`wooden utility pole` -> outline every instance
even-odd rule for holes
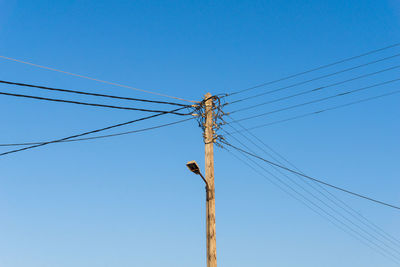
[[[214,137],[214,111],[213,107],[214,103],[213,99],[210,93],[207,93],[204,98],[205,102],[205,121],[204,130],[205,152],[205,170],[207,185],[206,190],[207,194],[206,203],[206,219],[207,247],[207,267],[217,267],[216,240],[215,212],[215,197],[214,174],[214,158],[213,145],[215,140]]]

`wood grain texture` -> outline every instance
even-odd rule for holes
[[[205,94],[205,131],[204,135],[205,147],[205,169],[206,179],[208,183],[207,198],[206,208],[207,232],[207,267],[217,267],[216,237],[215,209],[215,197],[214,174],[214,153],[213,149],[214,139],[213,127],[214,121],[213,100],[210,93]]]

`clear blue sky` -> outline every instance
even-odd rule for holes
[[[396,0],[374,1],[122,1],[54,1],[0,0],[0,55],[16,58],[77,73],[198,101],[206,92],[227,93],[398,42],[400,38],[400,2]],[[187,171],[185,162],[196,159],[204,170],[204,152],[201,129],[192,121],[186,123],[142,133],[94,141],[52,145],[0,158],[0,267],[95,267],[161,266],[170,267],[205,266],[205,226],[204,187],[200,179]],[[216,148],[217,241],[219,266],[330,267],[366,267],[397,266],[281,191],[223,150]],[[399,132],[400,99],[398,95],[256,130],[255,134],[308,174],[340,186],[395,204],[400,204]],[[55,103],[46,103],[0,96],[0,143],[49,140],[145,116],[141,112],[112,110]],[[102,84],[0,59],[1,79],[141,98],[168,100],[131,90]],[[394,236],[400,239],[400,212],[334,191],[330,191]],[[248,127],[399,89],[399,82],[350,96],[247,121]],[[285,91],[273,97],[287,95],[400,64],[399,57],[388,61]],[[322,71],[252,91],[258,93],[398,53],[400,47]],[[323,96],[399,77],[398,69],[385,73],[318,93]],[[239,118],[310,100],[319,96],[303,96],[298,98],[235,115]],[[67,98],[71,96],[0,85],[1,91]],[[180,119],[169,115],[111,132],[136,129]],[[252,105],[274,98],[265,95],[240,106]],[[250,92],[231,99],[250,96]],[[76,96],[80,100],[95,100]]]

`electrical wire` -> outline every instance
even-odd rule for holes
[[[367,77],[369,77],[393,69],[391,68],[383,70],[355,77],[341,81],[333,83],[327,85],[312,89],[303,91],[298,93],[283,97],[275,99],[269,101],[246,107],[242,108],[232,111],[228,112],[231,114],[251,109],[268,104],[274,103],[289,99],[295,97],[308,94],[310,93],[317,92],[321,91],[321,90],[350,82]]]
[[[400,241],[392,235],[388,233],[380,227],[378,226],[369,219],[364,216],[359,212],[354,209],[345,202],[333,194],[328,190],[318,183],[313,183],[326,193],[338,202],[340,207],[354,218],[360,222],[368,228],[376,233],[386,240],[391,243],[395,246],[400,246]],[[268,145],[249,130],[247,129],[245,130],[265,147],[295,169],[300,172],[304,173],[285,157],[283,156],[270,146]],[[274,157],[271,157],[280,164],[282,163]]]
[[[339,71],[339,72],[322,76],[309,80],[297,83],[287,86],[279,88],[262,93],[244,98],[227,103],[226,105],[230,105],[244,101],[258,97],[276,92],[290,88],[300,85],[323,78],[334,75],[335,74],[341,73],[344,71]],[[335,83],[315,89],[316,90],[334,86],[352,81],[364,78],[378,74],[393,70],[394,69],[400,68],[400,64],[395,66],[391,67],[385,69],[370,73],[355,77],[339,82]],[[354,68],[349,68],[352,69]]]
[[[355,230],[345,222],[339,219],[334,215],[328,212],[318,204],[317,204],[285,182],[277,176],[273,174],[258,164],[255,164],[260,167],[265,171],[287,187],[288,187],[307,201],[329,216],[331,218],[338,222],[347,228],[353,233],[359,236],[374,245],[381,250],[393,258],[398,263],[399,258],[391,252],[384,248],[379,244],[369,238],[366,237],[357,230]],[[305,188],[289,177],[285,175],[291,181],[297,186],[304,190],[307,193],[332,210],[337,213],[348,222],[349,220],[341,214],[334,210],[331,206],[327,205],[324,201],[317,197],[312,193],[305,189]],[[251,149],[239,140],[233,136],[233,138],[246,148],[251,151]],[[349,222],[351,223],[359,229],[364,230],[356,225],[351,221]],[[367,235],[371,236],[368,232]],[[398,251],[394,250],[395,251],[398,253]],[[392,250],[394,249],[390,247]]]
[[[312,177],[291,169],[266,159],[242,149],[235,146],[225,141],[221,140],[222,143],[231,147],[235,149],[243,152],[253,157],[266,162],[277,167],[285,170],[308,179],[319,183],[354,196],[377,203],[378,204],[392,208],[400,210],[400,207],[381,201],[374,199],[370,197],[353,192],[348,190],[328,183]]]
[[[361,220],[355,215],[359,214],[354,215],[354,210],[350,208],[349,212],[349,205],[344,205],[348,209],[337,203],[345,203],[339,199],[331,193],[318,183],[301,179],[302,182],[320,194],[325,198],[335,205],[343,210],[353,218],[360,222],[369,229],[372,229],[379,237],[366,230],[356,223],[347,217],[341,212],[337,210],[330,205],[296,182],[290,177],[281,171],[278,167],[272,166],[276,171],[290,180],[324,205],[344,219],[355,227],[387,248],[392,251],[400,255],[399,249],[399,244],[394,243],[384,235],[377,231]],[[248,133],[256,140],[261,144],[288,162],[285,158],[271,148],[249,130],[245,128],[242,124],[238,123],[239,126]],[[252,139],[241,133],[240,133],[243,137],[274,160],[276,163],[283,165],[279,160],[266,150],[255,143]],[[394,248],[381,239],[383,238],[393,244],[397,248]],[[243,143],[234,137],[239,143],[245,146]],[[237,130],[231,125],[229,125],[232,129]],[[232,121],[233,119],[229,114],[228,116]],[[292,164],[297,171],[301,172]],[[247,149],[251,149],[250,148],[246,146]],[[297,177],[301,178],[298,174]],[[222,130],[226,132],[223,128]],[[254,153],[254,151],[250,151]]]
[[[192,120],[195,118],[188,118],[186,119],[185,119],[169,123],[155,126],[136,130],[106,135],[97,136],[93,137],[82,138],[63,140],[65,141],[60,141],[59,143],[69,142],[73,142],[90,140],[106,138],[124,135],[146,131],[160,128],[177,124]],[[47,142],[49,141],[43,141],[39,142],[34,142],[18,143],[0,144],[0,147],[19,146],[35,145],[42,144]]]
[[[166,112],[162,112],[151,116],[144,117],[126,122],[117,124],[102,128],[90,131],[59,139],[42,143],[22,148],[8,151],[1,153],[0,152],[0,156],[3,156],[35,148],[50,144],[56,143],[71,139],[77,138],[83,136],[108,130],[127,125],[141,121],[153,118],[170,113],[177,111],[181,109],[184,109],[184,107]]]
[[[165,94],[151,91],[137,88],[130,86],[116,83],[103,80],[90,77],[65,71],[45,66],[36,64],[30,62],[24,61],[17,59],[0,55],[0,59],[1,58],[12,61],[25,64],[44,69],[61,73],[69,75],[86,79],[102,83],[116,86],[130,89],[146,93],[165,97],[183,101],[194,103],[199,103],[196,101],[194,101],[181,98],[172,96]]]
[[[229,123],[243,121],[276,113],[283,111],[312,104],[313,104],[324,101],[334,98],[355,93],[361,91],[380,86],[399,81],[400,79],[400,78],[396,79],[379,83],[364,87],[352,90],[337,94],[317,99],[299,104],[293,105],[291,106],[278,109],[264,113],[250,116],[236,120],[235,120]]]
[[[321,206],[308,198],[303,194],[272,173],[256,162],[246,154],[241,151],[237,151],[249,160],[273,177],[279,182],[285,186],[305,200],[305,202],[294,195],[268,177],[264,174],[259,172],[252,166],[246,162],[242,160],[235,155],[225,147],[223,148],[236,157],[251,168],[256,172],[264,177],[273,184],[292,197],[300,202],[325,219],[326,219],[334,225],[346,233],[350,235],[356,239],[376,252],[389,259],[397,264],[399,264],[398,258],[394,255],[383,248],[379,245],[364,236],[357,231],[353,229],[347,224],[321,207]],[[306,202],[310,203],[312,206],[308,205]],[[371,246],[369,243],[373,244],[375,247]],[[313,205],[317,210],[312,207]],[[319,209],[322,213],[318,211]],[[375,249],[378,248],[379,250]]]
[[[82,105],[89,106],[101,107],[108,108],[126,110],[139,111],[148,112],[159,113],[161,112],[172,113],[176,115],[189,115],[187,114],[180,113],[165,111],[158,110],[154,110],[139,108],[125,107],[109,105],[91,103],[75,101],[70,100],[58,99],[43,97],[33,96],[29,95],[17,94],[12,93],[0,92],[0,95],[12,96],[16,97],[27,98],[46,101],[57,102]],[[187,106],[183,108],[186,108],[191,106]]]
[[[186,105],[172,102],[158,101],[154,100],[142,99],[127,97],[123,97],[111,95],[94,93],[78,91],[74,90],[55,88],[37,85],[35,85],[23,83],[12,82],[8,81],[0,80],[0,83],[19,86],[34,88],[42,89],[44,90],[55,91],[85,95],[102,97],[116,99],[135,101],[151,103],[164,104],[180,106],[188,106]]]
[[[286,80],[300,76],[306,74],[319,70],[326,68],[356,59],[369,55],[382,51],[399,46],[400,46],[400,43],[397,43],[381,48],[369,51],[365,53],[347,58],[331,63],[324,65],[311,69],[298,73],[291,75],[278,79],[271,81],[259,84],[248,88],[233,92],[234,93],[227,94],[227,96],[231,96],[234,95],[251,90],[268,85],[269,85]]]
[[[256,129],[273,125],[302,118],[323,113],[324,112],[338,109],[349,106],[354,105],[361,103],[370,101],[384,97],[390,96],[392,95],[399,94],[400,90],[396,90],[398,91],[394,91],[387,93],[371,97],[362,99],[355,101],[331,107],[313,112],[307,113],[300,115],[268,123],[259,125],[253,127],[247,128],[250,130]],[[228,135],[230,135],[238,133],[239,132],[229,132]]]

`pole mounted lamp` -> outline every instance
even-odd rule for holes
[[[206,184],[206,188],[208,191],[209,185],[208,187],[208,183],[202,174],[201,175],[200,169],[197,163],[194,160],[192,161],[187,162],[186,166],[187,166],[190,171],[197,175],[200,175],[202,179],[205,183]]]
[[[186,165],[190,171],[197,175],[201,176],[202,180],[205,182],[206,196],[206,233],[207,237],[206,241],[207,251],[207,267],[212,267],[209,262],[210,261],[210,257],[209,255],[211,251],[210,246],[210,241],[211,237],[210,232],[210,215],[209,217],[210,211],[210,203],[209,205],[210,198],[210,194],[209,185],[207,181],[201,173],[198,164],[194,160],[193,161],[189,161]]]

